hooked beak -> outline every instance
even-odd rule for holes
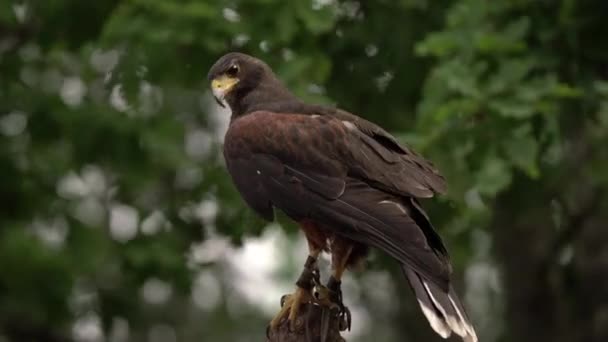
[[[212,80],[211,85],[213,95],[217,103],[222,107],[226,107],[225,97],[239,81],[239,79],[227,76],[228,75],[222,75]]]

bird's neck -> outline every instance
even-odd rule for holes
[[[257,111],[263,110],[270,111],[278,111],[287,104],[292,104],[301,103],[301,101],[281,84],[277,82],[264,82],[254,89],[251,90],[241,96],[238,101],[227,100],[232,112],[232,120],[244,115]]]

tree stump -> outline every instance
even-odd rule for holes
[[[283,319],[278,327],[273,331],[269,331],[267,342],[321,342],[321,332],[323,319],[324,315],[328,316],[327,330],[327,334],[324,342],[347,342],[339,333],[347,328],[343,317],[340,317],[339,310],[335,309],[329,310],[327,307],[311,303],[307,303],[302,305],[295,323],[293,331],[290,329],[290,325],[287,319]]]

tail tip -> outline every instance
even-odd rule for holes
[[[434,292],[426,281],[421,279],[422,284],[434,307],[434,311],[426,307],[423,302],[419,301],[421,307],[424,313],[432,327],[438,334],[444,338],[449,337],[453,331],[462,338],[464,342],[477,342],[478,340],[474,327],[470,323],[458,298],[454,298],[453,288],[449,293]],[[447,297],[448,302],[438,300],[435,295]],[[446,306],[452,306],[449,310],[441,304],[443,303]]]

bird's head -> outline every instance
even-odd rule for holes
[[[276,77],[271,69],[267,64],[260,60],[251,56],[241,53],[231,52],[221,57],[211,68],[208,74],[208,77],[214,97],[220,106],[225,107],[227,104],[231,109],[234,115],[239,115],[244,114],[254,107],[260,109],[266,103],[294,98],[293,96]]]
[[[208,74],[208,79],[211,83],[211,89],[216,100],[223,108],[227,104],[234,102],[247,91],[255,88],[264,74],[270,69],[265,63],[253,57],[240,53],[233,52],[222,56],[211,68]]]

